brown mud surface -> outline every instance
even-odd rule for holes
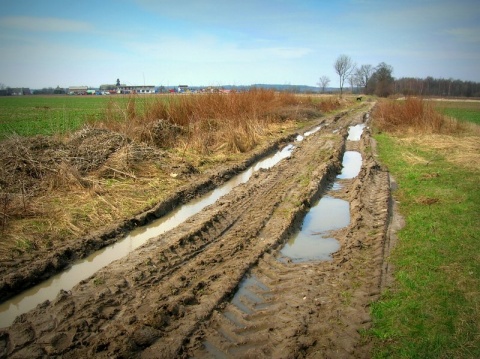
[[[35,309],[18,317],[11,326],[0,330],[0,357],[23,358],[120,358],[257,357],[302,358],[369,357],[369,344],[362,339],[361,332],[370,327],[369,304],[378,298],[386,276],[385,257],[389,244],[389,226],[391,214],[389,174],[376,162],[373,143],[367,128],[359,142],[346,141],[347,127],[364,121],[364,111],[325,118],[321,130],[299,142],[291,156],[270,169],[256,172],[248,182],[241,185],[179,226],[151,240],[122,259],[115,261],[69,291],[60,293],[54,301],[42,303]],[[299,228],[307,211],[317,199],[324,195],[340,170],[344,150],[359,150],[363,159],[361,171],[355,179],[341,180],[342,189],[328,194],[350,201],[350,225],[332,234],[342,244],[331,261],[294,263],[279,260],[279,251],[289,236]],[[164,204],[135,220],[135,225],[145,222],[148,216],[160,216],[168,211],[174,201],[168,205]],[[234,297],[245,277],[250,281],[247,290]],[[214,185],[202,185],[197,188],[210,188]]]

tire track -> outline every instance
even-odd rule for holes
[[[346,265],[339,259],[323,265],[312,263],[297,265],[277,262],[276,252],[294,229],[298,228],[305,213],[338,171],[345,144],[346,130],[332,134],[333,129],[344,129],[353,121],[358,121],[358,116],[345,114],[320,131],[301,142],[291,157],[269,170],[257,172],[253,178],[181,225],[151,241],[127,257],[106,267],[68,292],[62,292],[53,303],[44,303],[34,310],[19,317],[13,325],[0,333],[0,346],[11,357],[51,357],[55,358],[94,357],[103,358],[120,357],[169,358],[207,355],[202,344],[211,324],[219,330],[208,340],[212,348],[234,356],[296,356],[317,347],[313,334],[317,329],[312,318],[319,313],[318,308],[336,301],[329,291],[338,295],[338,289],[328,281],[337,277],[337,267]],[[247,272],[259,280],[238,302],[228,303]]]
[[[371,156],[367,156],[357,179],[343,180],[341,192],[329,191],[329,195],[351,199],[352,220],[348,227],[334,233],[342,244],[341,250],[334,254],[333,262],[284,263],[279,261],[275,253],[264,255],[244,279],[234,297],[216,310],[209,321],[204,323],[192,337],[191,342],[185,349],[185,357],[204,358],[250,358],[335,357],[369,357],[369,347],[363,343],[359,331],[368,328],[370,322],[368,304],[377,296],[380,285],[380,273],[384,258],[383,248],[386,242],[386,230],[389,219],[388,203],[389,199],[388,173],[382,170]],[[361,151],[364,155],[370,141],[368,134],[361,143],[348,144],[347,149]]]

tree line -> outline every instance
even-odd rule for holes
[[[387,97],[394,94],[402,94],[406,96],[412,95],[421,96],[441,96],[464,97],[480,97],[480,83],[468,81],[428,77],[424,79],[416,78],[403,78],[395,79],[393,76],[393,67],[383,62],[382,62],[375,67],[369,64],[365,64],[358,66],[354,63],[350,56],[346,55],[340,55],[333,64],[335,71],[339,77],[339,84],[341,96],[347,82],[350,86],[352,92],[363,93],[370,95],[376,95],[382,97]],[[330,82],[329,76],[321,76],[317,84],[323,92]]]

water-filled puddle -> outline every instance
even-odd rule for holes
[[[145,243],[150,239],[158,236],[174,228],[188,219],[229,192],[237,186],[248,181],[255,171],[262,169],[269,169],[282,160],[291,156],[294,146],[290,144],[273,155],[259,161],[248,169],[231,179],[223,185],[201,197],[179,207],[168,214],[146,225],[133,230],[123,239],[94,253],[73,265],[69,268],[41,283],[23,292],[0,305],[0,328],[11,325],[17,316],[30,310],[46,300],[53,300],[62,289],[68,291],[81,281],[86,279],[102,268],[114,261],[122,258]]]
[[[348,225],[350,221],[350,207],[348,201],[335,198],[329,196],[321,197],[319,202],[309,210],[305,217],[300,231],[291,238],[282,249],[281,253],[284,257],[288,257],[294,262],[298,262],[312,260],[327,260],[331,259],[331,254],[337,251],[340,247],[339,242],[335,239],[328,236],[329,231],[340,229]]]
[[[365,124],[357,124],[357,125],[349,127],[347,140],[352,141],[359,141],[363,132],[364,127],[365,129]]]
[[[317,132],[321,129],[322,126],[318,126],[316,127],[311,130],[304,133],[304,137],[307,137]]]
[[[341,173],[336,177],[339,179],[351,179],[356,177],[360,171],[362,164],[362,157],[360,153],[356,151],[346,151],[344,154],[342,163],[343,167]]]

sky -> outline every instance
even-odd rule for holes
[[[193,86],[207,86],[265,84],[317,85],[321,76],[329,76],[331,87],[338,87],[339,81],[333,65],[338,56],[346,54],[359,66],[365,64],[376,66],[383,61],[393,67],[393,77],[448,78],[480,82],[480,5],[478,0],[271,0],[84,0],[76,1],[54,0],[17,0],[3,2],[0,8],[0,83],[5,86],[38,88],[80,86],[98,87],[102,84],[114,84],[118,78],[122,84],[134,85],[177,86],[181,84]]]

